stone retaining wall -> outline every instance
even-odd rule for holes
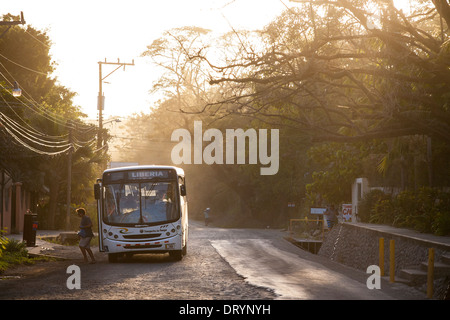
[[[432,246],[435,250],[435,261],[440,261],[440,257],[444,254],[450,254],[449,246],[439,246],[411,238],[378,231],[352,224],[346,223],[342,223],[335,226],[331,231],[327,232],[324,241],[318,254],[337,262],[357,269],[366,271],[368,266],[373,265],[379,265],[379,239],[384,237],[384,260],[385,274],[388,275],[389,269],[389,262],[390,252],[389,248],[391,239],[395,240],[395,264],[396,274],[402,269],[417,266],[428,260],[428,249]]]

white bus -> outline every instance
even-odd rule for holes
[[[125,255],[130,258],[133,254],[148,253],[162,253],[169,252],[170,256],[176,260],[181,260],[187,251],[188,231],[188,210],[184,170],[171,166],[145,166],[144,165],[109,169],[104,171],[102,179],[98,179],[94,187],[97,204],[99,240],[99,251],[108,253],[109,262],[116,262],[119,257]]]

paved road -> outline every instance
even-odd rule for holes
[[[423,299],[423,295],[401,284],[389,284],[383,281],[381,290],[369,290],[366,285],[368,274],[338,264],[298,248],[284,239],[285,233],[278,230],[254,229],[226,229],[203,226],[196,222],[191,222],[188,255],[180,262],[172,262],[167,254],[149,255],[136,255],[132,259],[113,264],[108,263],[105,255],[97,252],[98,264],[82,264],[81,255],[75,246],[74,250],[75,258],[71,260],[41,263],[31,267],[24,267],[10,271],[0,282],[0,299],[64,299],[129,300],[140,299],[163,300],[226,300],[321,299]],[[80,266],[81,289],[67,289],[67,281],[71,274],[67,272],[67,268],[72,265]]]
[[[300,249],[290,243],[284,239],[285,234],[275,230],[247,230],[248,234],[243,234],[241,230],[232,230],[227,239],[219,235],[211,239],[211,244],[217,251],[233,268],[239,274],[255,286],[268,288],[276,294],[275,299],[288,300],[362,300],[423,299],[424,295],[416,290],[401,284],[390,284],[385,279],[381,279],[381,290],[367,289],[367,280],[370,274],[332,262],[327,259]]]

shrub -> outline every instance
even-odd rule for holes
[[[436,216],[432,224],[432,228],[433,232],[437,235],[450,235],[450,194],[442,192],[439,196],[435,201],[435,206],[436,210],[435,214]]]
[[[439,212],[434,222],[432,227],[434,231],[434,234],[442,236],[449,235],[450,235],[450,214],[447,210],[447,212],[441,213]]]
[[[18,240],[12,239],[8,239],[4,245],[4,252],[20,256],[27,256],[28,254],[25,243]]]
[[[5,249],[5,244],[6,244],[8,239],[4,237],[3,236],[0,232],[0,260],[2,256]]]
[[[380,200],[375,203],[373,208],[372,211],[369,222],[374,223],[383,224],[387,224],[392,225],[394,220],[394,210],[393,203],[392,199],[388,198],[381,198]]]
[[[393,197],[385,194],[379,190],[373,190],[367,193],[360,203],[359,210],[360,217],[363,222],[367,222],[392,225],[398,227],[411,228],[420,232],[433,233],[439,235],[450,235],[450,194],[436,189],[428,188],[422,188],[417,191],[404,191]]]
[[[0,273],[4,271],[12,265],[21,264],[29,264],[33,262],[28,256],[28,252],[26,248],[26,244],[14,239],[9,239],[0,234]]]
[[[382,191],[377,189],[374,189],[365,194],[364,198],[359,202],[358,209],[358,215],[362,222],[371,222],[371,217],[375,214],[374,210],[376,205],[377,204],[384,199],[388,199],[391,197]]]
[[[392,198],[393,216],[392,225],[396,227],[409,227],[411,224],[411,219],[417,211],[417,207],[418,205],[415,193],[407,190],[400,193],[395,197]]]

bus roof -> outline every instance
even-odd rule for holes
[[[184,170],[181,168],[175,166],[161,165],[138,165],[136,166],[129,166],[121,167],[106,169],[103,173],[110,172],[124,171],[141,170],[146,170],[165,169],[172,169],[176,170],[178,176],[184,176]]]

